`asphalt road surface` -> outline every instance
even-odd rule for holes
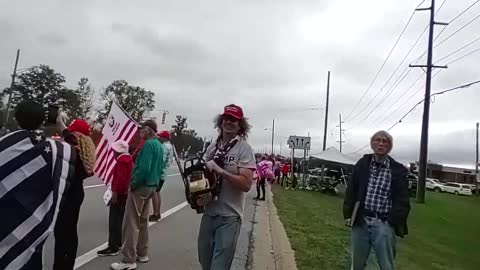
[[[178,169],[174,167],[168,170],[166,182],[161,192],[162,200],[161,211],[164,217],[157,223],[153,224],[150,228],[150,262],[146,264],[139,264],[137,269],[162,269],[200,269],[197,259],[196,240],[201,216],[196,214],[185,201],[183,183],[178,173]],[[75,269],[87,270],[92,269],[109,269],[111,263],[119,260],[121,256],[101,258],[96,257],[96,251],[108,241],[108,209],[105,205],[102,198],[106,188],[99,179],[87,179],[84,184],[85,190],[85,198],[81,209],[78,227],[79,239],[79,245]],[[53,247],[54,239],[52,233],[45,246],[45,269],[52,269],[53,263]]]
[[[167,172],[167,178],[161,192],[162,202],[161,208],[162,218],[158,223],[151,223],[150,231],[149,252],[150,262],[146,264],[137,263],[137,269],[146,270],[155,269],[170,270],[201,270],[197,256],[197,238],[201,215],[196,214],[185,201],[184,187],[177,167],[172,167]],[[121,259],[121,256],[109,257],[97,257],[96,252],[105,247],[108,239],[108,209],[105,205],[102,198],[106,188],[100,180],[92,178],[84,181],[85,193],[85,198],[81,209],[78,227],[79,243],[75,269],[84,270],[110,269],[110,264]],[[245,212],[236,252],[232,267],[233,270],[241,270],[250,269],[251,259],[249,251],[251,247],[251,240],[256,202],[254,198],[255,194],[255,186],[247,195]],[[49,270],[53,269],[53,256],[54,240],[53,233],[48,239],[44,249],[45,269]]]

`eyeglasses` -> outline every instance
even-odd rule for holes
[[[377,143],[389,144],[389,141],[387,139],[383,138],[376,138],[375,137],[374,142]]]

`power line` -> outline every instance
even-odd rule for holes
[[[389,53],[380,68],[377,72],[370,84],[368,88],[365,91],[358,102],[347,116],[345,120],[346,121],[349,119],[352,114],[358,107],[361,103],[377,79],[393,52],[406,30],[413,18],[415,14],[415,9],[410,16],[406,24],[399,35]],[[418,7],[426,1],[424,0],[418,5]]]
[[[353,120],[363,112],[377,97],[385,88],[404,62],[408,57],[411,53],[422,37],[428,29],[430,25],[427,25],[417,39],[400,63],[393,72],[387,81],[368,104],[356,115],[351,119]],[[369,112],[358,124],[366,120],[374,111],[378,109],[381,105],[393,92],[395,88],[391,87],[383,97],[379,103],[371,110]],[[407,76],[402,77],[409,68],[408,65],[402,72],[400,76],[398,76],[396,81],[392,85],[400,84]],[[435,14],[438,14],[445,4],[447,0],[444,0],[443,2],[437,10]],[[416,61],[419,61],[420,59],[426,52],[419,57]],[[419,6],[425,2],[423,1]],[[407,74],[410,72],[408,70]],[[441,34],[441,32],[437,37]]]
[[[427,26],[422,33],[421,33],[417,39],[400,63],[393,72],[387,81],[378,92],[371,101],[365,108],[367,108],[384,89],[408,57],[411,53],[422,37],[425,33],[428,28]],[[388,91],[387,93],[379,103],[359,122],[365,121],[375,110],[379,108],[383,101],[390,96],[393,91],[394,88],[391,88],[391,91]],[[407,66],[403,73],[397,78],[397,82],[406,71],[405,70],[410,70]],[[404,76],[400,81],[400,82],[404,80],[406,76]],[[410,72],[409,71],[406,73],[408,74]],[[393,85],[397,84],[395,82]],[[359,113],[360,114],[363,110]],[[356,117],[352,118],[355,119]],[[444,3],[446,2],[445,0]]]
[[[472,23],[479,18],[480,18],[480,14],[479,14],[460,28],[454,32],[446,38],[441,41],[434,46],[434,48],[436,48],[448,40],[462,30],[468,26]]]
[[[472,86],[480,83],[480,79],[469,83],[458,86],[444,90],[434,93],[429,97],[434,97],[440,95],[457,90],[471,87]],[[409,114],[413,112],[418,105],[422,104],[425,100],[426,99],[423,99],[418,102],[408,111],[396,122],[389,128],[386,130],[389,131],[402,122]],[[349,153],[350,154],[354,154],[359,152],[369,146],[368,145],[368,144],[353,152]]]
[[[445,56],[440,59],[437,60],[437,62],[440,62],[451,56],[456,53],[469,46],[480,40],[480,37],[477,38],[465,45],[456,50]]]
[[[478,48],[470,52],[469,53],[462,56],[456,59],[451,61],[446,64],[447,65],[454,63],[464,58],[477,52],[480,51],[480,48]]]
[[[458,15],[451,20],[449,21],[447,26],[444,27],[437,35],[434,40],[434,42],[437,41],[437,40],[447,28],[448,26],[449,25],[450,25],[459,18],[463,15],[475,5],[480,2],[480,0],[477,0],[477,1],[463,11]],[[427,50],[426,50],[413,62],[418,62],[427,52]],[[443,6],[444,2],[437,11],[435,15],[437,15]]]
[[[480,0],[475,1],[472,5],[471,5],[468,7],[458,15],[449,22],[450,23],[452,23],[453,22],[464,14],[474,6],[478,3],[480,2]]]

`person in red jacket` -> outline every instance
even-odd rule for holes
[[[103,250],[97,252],[98,256],[114,256],[118,254],[122,244],[122,225],[131,176],[133,168],[133,159],[129,152],[129,146],[127,142],[123,141],[118,141],[111,144],[115,154],[117,162],[113,170],[114,173],[111,184],[112,197],[109,204],[109,232],[108,247]]]

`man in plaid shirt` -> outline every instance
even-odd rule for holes
[[[362,270],[366,267],[366,263],[372,247],[381,270],[390,270],[395,269],[394,265],[396,236],[403,237],[408,234],[407,219],[410,209],[407,174],[407,169],[402,165],[389,156],[393,143],[393,137],[386,131],[379,131],[372,136],[370,143],[374,154],[365,155],[355,166],[345,194],[343,213],[347,226],[352,226],[352,270]]]

